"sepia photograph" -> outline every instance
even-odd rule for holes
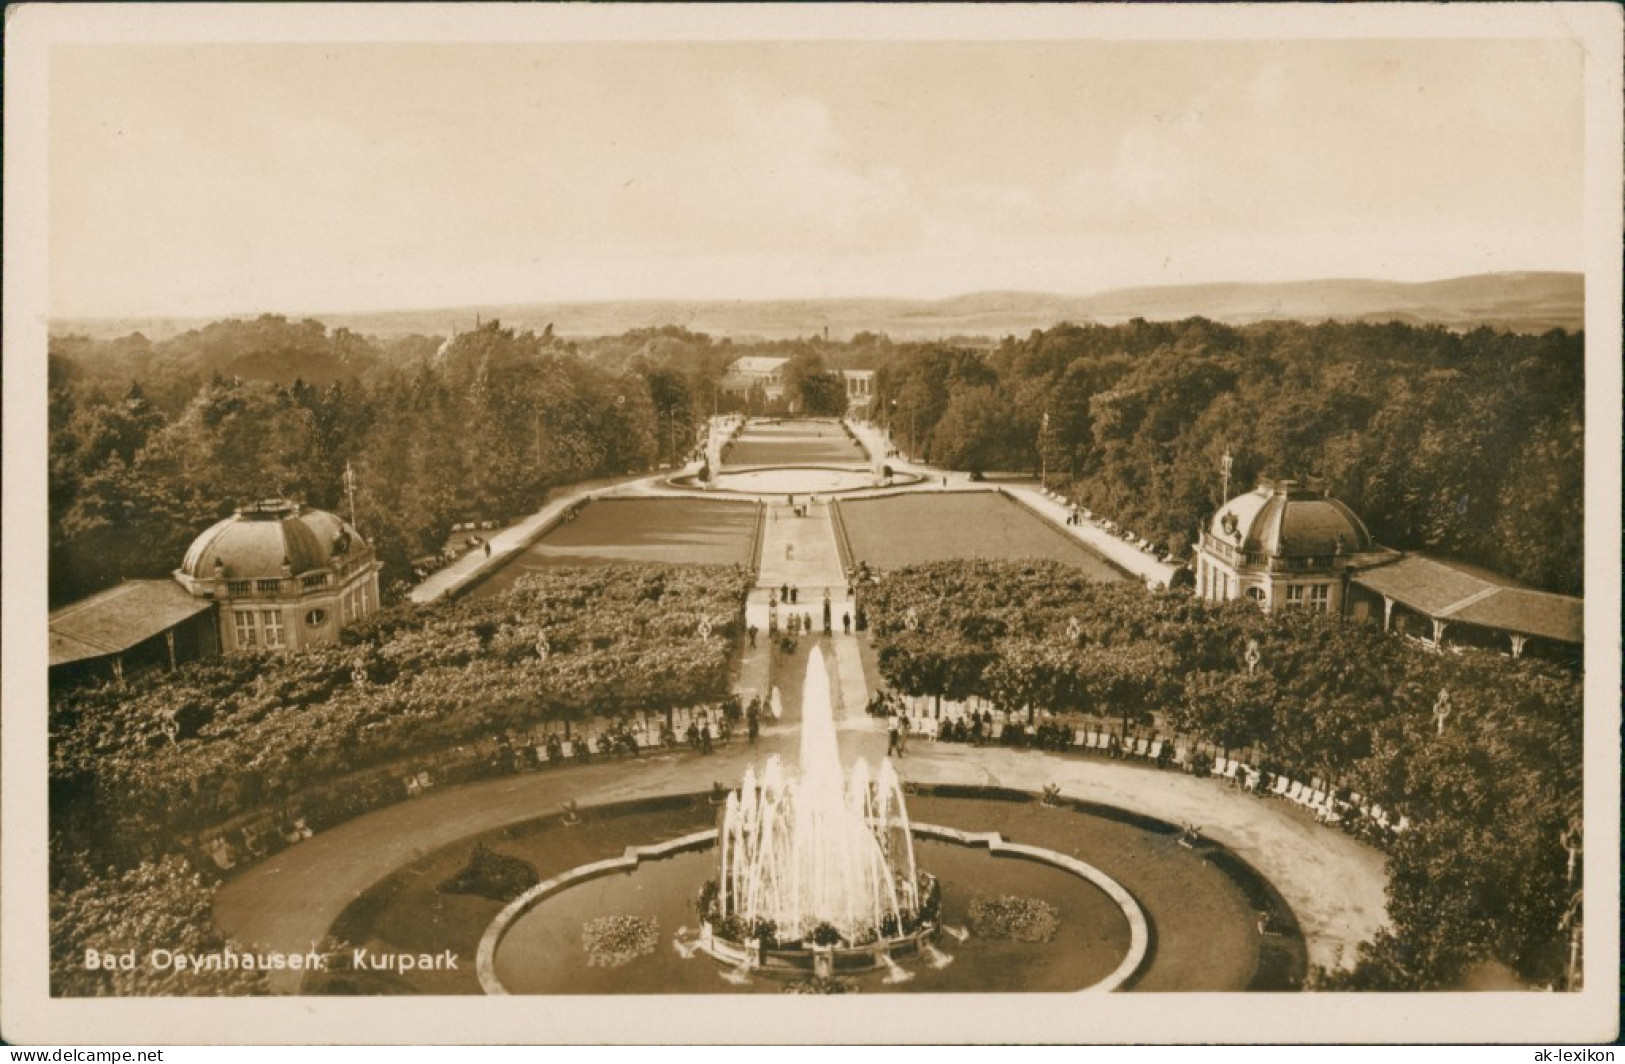
[[[3,1033],[9,1042],[1611,1042],[1619,1033],[1620,10],[1558,3],[1503,6],[474,5],[24,5],[7,9]]]

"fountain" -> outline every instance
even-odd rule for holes
[[[716,802],[695,801],[653,841],[644,842],[644,816],[672,816],[671,810],[585,818],[575,832],[626,841],[618,857],[606,845],[597,859],[557,873],[510,901],[480,937],[474,966],[487,993],[575,993],[770,992],[787,987],[864,985],[872,989],[942,991],[999,989],[1116,989],[1134,977],[1149,955],[1149,926],[1136,900],[1109,876],[1067,853],[1005,840],[1001,835],[912,821],[892,762],[841,764],[825,654],[815,643],[806,666],[798,763],[774,758],[746,770],[739,787]],[[979,897],[1037,896],[1067,914],[1051,941],[1020,944],[1042,962],[1011,967],[1008,944],[974,936],[966,926]],[[675,930],[672,946],[609,968],[585,954],[583,928],[607,913]],[[546,864],[545,834],[536,836],[536,861]]]
[[[940,898],[935,879],[916,868],[913,841],[900,782],[888,758],[873,775],[861,759],[844,775],[839,760],[828,675],[821,647],[813,647],[805,680],[799,772],[790,770],[774,755],[760,773],[749,767],[740,788],[728,795],[718,832],[718,877],[702,888],[700,949],[728,965],[752,964],[764,970],[811,971],[886,969],[897,977],[893,955],[913,954],[936,932]]]

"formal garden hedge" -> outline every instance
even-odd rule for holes
[[[1478,962],[1502,962],[1533,985],[1562,985],[1569,931],[1565,918],[1581,875],[1569,852],[1581,809],[1583,706],[1580,678],[1558,667],[1481,652],[1433,654],[1376,629],[1304,611],[1263,612],[1248,603],[1209,604],[1182,592],[1147,593],[1137,586],[1097,583],[1055,562],[960,562],[912,566],[888,574],[865,595],[880,668],[889,685],[909,695],[986,698],[1005,708],[1086,714],[1202,737],[1231,748],[1250,747],[1277,771],[1338,781],[1342,790],[1407,816],[1410,829],[1389,839],[1389,929],[1365,946],[1353,971],[1320,974],[1325,988],[1415,989],[1451,987]],[[1451,711],[1441,721],[1434,711],[1440,691],[1449,690]],[[1249,668],[1247,646],[1257,642],[1257,667]]]
[[[505,597],[427,607],[398,607],[345,631],[340,644],[281,656],[227,656],[117,685],[58,691],[50,701],[51,811],[58,859],[114,841],[127,852],[133,840],[148,840],[160,853],[185,836],[249,810],[284,801],[301,791],[425,751],[548,722],[664,712],[727,698],[730,665],[749,576],[738,567],[613,566],[532,574]]]

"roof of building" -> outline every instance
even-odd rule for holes
[[[220,521],[197,537],[186,553],[179,571],[197,579],[213,579],[217,570],[227,579],[281,578],[285,562],[295,576],[327,568],[335,555],[366,544],[350,525],[335,515],[280,499],[268,499],[238,509],[233,516]]]
[[[54,666],[122,652],[212,607],[212,601],[194,597],[173,580],[127,580],[114,587],[49,613],[49,665]]]
[[[1344,503],[1292,480],[1265,481],[1255,490],[1228,501],[1215,516],[1209,529],[1213,536],[1246,552],[1267,554],[1282,557],[1335,556],[1371,551],[1375,544],[1365,525]]]
[[[779,370],[791,360],[786,357],[760,356],[742,356],[730,364],[729,371],[736,374],[768,374]]]
[[[1508,579],[1474,567],[1413,554],[1397,561],[1357,574],[1354,582],[1432,618],[1463,623],[1572,644],[1583,643],[1583,599],[1525,588]]]

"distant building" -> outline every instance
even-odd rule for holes
[[[243,507],[196,538],[172,578],[131,580],[51,612],[49,619],[49,663],[52,682],[122,681],[128,673],[178,664],[223,653],[290,650],[333,642],[343,627],[378,610],[378,564],[373,551],[348,523],[332,514],[276,498]]]
[[[220,648],[225,652],[296,649],[332,642],[344,626],[378,611],[378,573],[381,567],[372,549],[351,526],[335,515],[277,498],[246,505],[196,538],[173,576],[190,595],[217,603]]]
[[[1296,606],[1341,615],[1351,574],[1357,569],[1397,557],[1395,553],[1377,545],[1359,517],[1343,503],[1295,480],[1264,481],[1257,489],[1226,502],[1201,534],[1196,557],[1195,588],[1198,596],[1215,602],[1245,598],[1269,610],[1277,606]]]
[[[849,412],[860,417],[865,416],[874,394],[875,372],[871,370],[842,370],[845,385]]]
[[[730,364],[720,384],[721,391],[745,396],[758,387],[763,391],[768,401],[778,401],[784,397],[785,387],[784,371],[790,360],[784,357],[742,356]]]
[[[1375,542],[1358,516],[1343,503],[1295,480],[1264,481],[1256,490],[1228,501],[1203,531],[1196,551],[1195,594],[1214,602],[1244,598],[1270,610],[1279,606],[1308,608],[1358,621],[1381,623],[1385,631],[1397,631],[1435,649],[1462,645],[1504,650],[1516,659],[1532,647],[1544,657],[1572,660],[1583,643],[1583,600],[1526,588],[1505,577],[1472,566],[1388,549]]]

